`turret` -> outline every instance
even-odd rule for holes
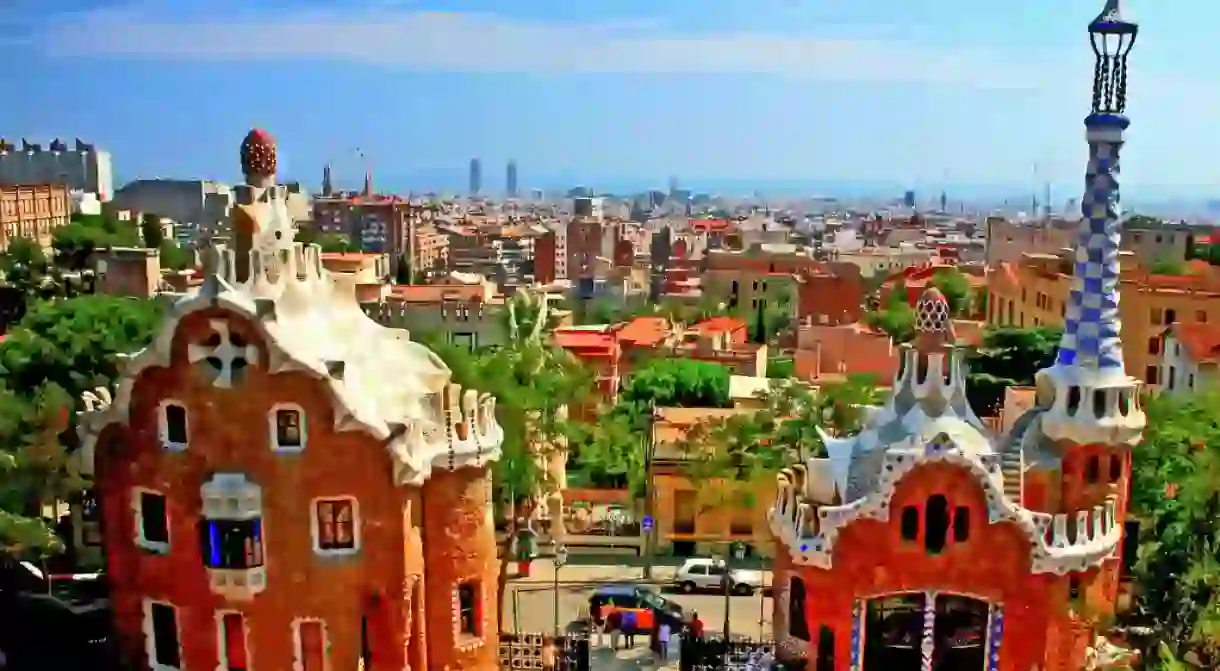
[[[1140,439],[1145,422],[1138,396],[1140,382],[1125,372],[1120,334],[1119,301],[1119,244],[1120,240],[1119,155],[1129,121],[1126,116],[1127,62],[1139,26],[1122,18],[1118,0],[1108,0],[1101,13],[1088,25],[1095,61],[1091,114],[1085,119],[1086,137],[1090,151],[1076,249],[1073,284],[1066,309],[1064,333],[1054,365],[1038,373],[1038,404],[1047,409],[1042,418],[1042,429],[1049,438],[1077,443],[1111,445],[1133,444]]]

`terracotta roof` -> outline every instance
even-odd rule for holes
[[[553,341],[555,345],[564,349],[579,350],[604,350],[606,354],[611,353],[616,343],[615,334],[606,332],[577,329],[556,329],[553,333]]]
[[[739,319],[725,316],[717,316],[699,322],[691,326],[691,329],[704,334],[719,333],[730,333],[738,330],[747,328],[747,324]]]
[[[324,261],[362,261],[368,259],[375,259],[383,255],[376,253],[352,252],[321,252],[321,259]]]
[[[483,298],[484,288],[478,285],[454,284],[444,285],[394,285],[391,290],[391,298],[410,303],[435,303],[447,300],[475,301]]]
[[[1201,323],[1177,323],[1168,329],[1186,350],[1191,360],[1195,363],[1215,361],[1220,358],[1220,325]]]
[[[662,343],[670,334],[670,327],[668,321],[662,317],[637,317],[619,328],[616,333],[618,340],[634,346],[643,347],[653,347]]]

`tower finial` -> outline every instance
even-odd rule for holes
[[[1127,59],[1138,33],[1138,24],[1125,20],[1122,16],[1120,0],[1107,0],[1101,12],[1088,26],[1092,48],[1095,55],[1095,64],[1092,103],[1092,114],[1124,114],[1126,105]]]
[[[242,169],[248,185],[259,187],[267,187],[274,183],[274,179],[277,167],[277,156],[275,140],[265,131],[256,128],[251,130],[243,140],[240,150]]]
[[[940,290],[933,286],[928,286],[921,295],[916,304],[916,328],[917,334],[914,344],[916,349],[927,352],[953,344],[956,339],[951,319],[950,308],[947,299]]]

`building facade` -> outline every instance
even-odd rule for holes
[[[68,223],[71,215],[68,187],[62,184],[26,184],[22,185],[0,185],[0,235],[0,249],[7,249],[10,241],[16,238],[25,238],[44,248],[50,248],[53,230]]]
[[[44,150],[41,145],[23,140],[20,148],[0,138],[0,184],[63,184],[70,190],[94,193],[103,202],[109,201],[114,193],[111,157],[108,152],[97,150],[95,146],[76,140],[72,149],[58,139],[51,142],[48,148]]]
[[[496,668],[498,653],[496,582],[498,564],[491,513],[489,461],[498,457],[502,434],[494,418],[494,399],[450,384],[450,373],[428,349],[364,317],[352,294],[351,280],[325,271],[317,248],[294,244],[283,188],[272,183],[275,147],[264,133],[251,132],[241,150],[248,184],[235,190],[234,250],[211,247],[204,286],[174,305],[151,346],[127,359],[116,393],[89,394],[81,418],[81,463],[100,501],[103,537],[117,637],[125,667],[155,671],[264,668],[303,671],[358,668],[431,670]]]
[[[1075,286],[1068,299],[1065,332],[1054,364],[1038,373],[1034,407],[1017,420],[1008,434],[997,437],[976,417],[965,399],[964,351],[957,345],[945,297],[930,287],[917,303],[917,340],[905,346],[887,403],[869,413],[864,430],[852,437],[823,436],[828,456],[804,460],[781,473],[770,523],[780,545],[775,568],[775,634],[785,655],[808,658],[813,668],[837,671],[931,671],[937,669],[1077,671],[1098,648],[1099,624],[1114,613],[1118,596],[1132,448],[1140,440],[1146,419],[1139,402],[1140,381],[1126,374],[1119,332],[1118,152],[1123,144],[1126,49],[1113,51],[1113,41],[1130,45],[1137,26],[1122,19],[1115,0],[1088,26],[1093,39],[1112,46],[1100,49],[1092,111],[1085,121],[1090,154],[1074,272]]]

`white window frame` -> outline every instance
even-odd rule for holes
[[[308,426],[307,415],[301,406],[293,403],[278,403],[273,405],[268,414],[269,432],[269,439],[273,452],[292,454],[304,451],[308,443]],[[278,439],[278,424],[277,419],[278,411],[289,410],[299,414],[301,438],[299,446],[280,446]]]
[[[154,604],[166,606],[173,610],[179,653],[180,662],[184,661],[184,653],[182,632],[181,615],[180,609],[175,605],[167,601],[157,599],[145,598],[143,605],[144,616],[143,629],[145,641],[145,651],[150,671],[182,671],[183,666],[172,666],[156,663],[156,645],[155,630],[153,622],[152,609]]]
[[[169,503],[169,497],[163,492],[154,489],[142,487],[133,487],[131,504],[134,515],[136,530],[136,544],[145,549],[158,554],[168,554],[172,543],[172,530],[170,522]],[[165,508],[167,537],[167,541],[151,541],[145,537],[144,532],[142,498],[143,494],[150,494],[162,497],[166,503]]]
[[[338,495],[316,497],[311,500],[309,510],[312,547],[315,554],[321,556],[342,556],[358,554],[362,548],[362,522],[358,498],[350,495]],[[353,548],[324,549],[320,547],[320,521],[318,517],[318,503],[331,501],[343,501],[350,502],[352,506],[352,520]]]
[[[242,620],[242,636],[247,658],[247,671],[252,667],[249,661],[250,656],[249,637],[250,626],[246,614],[238,610],[227,609],[216,611],[215,615],[218,649],[219,653],[217,671],[229,671],[227,641],[225,636],[224,619],[226,615],[239,615]]]
[[[161,401],[158,405],[157,415],[158,437],[164,449],[171,451],[183,451],[187,449],[191,435],[190,414],[186,404],[180,400],[169,398]],[[166,410],[168,406],[174,406],[182,408],[184,413],[187,442],[174,442],[169,440],[168,421]]]
[[[321,627],[323,651],[323,671],[330,671],[331,666],[329,654],[324,653],[330,646],[328,626],[322,618],[307,617],[294,619],[292,623],[292,634],[294,649],[293,671],[304,671],[304,651],[300,628],[303,623],[318,623]]]

